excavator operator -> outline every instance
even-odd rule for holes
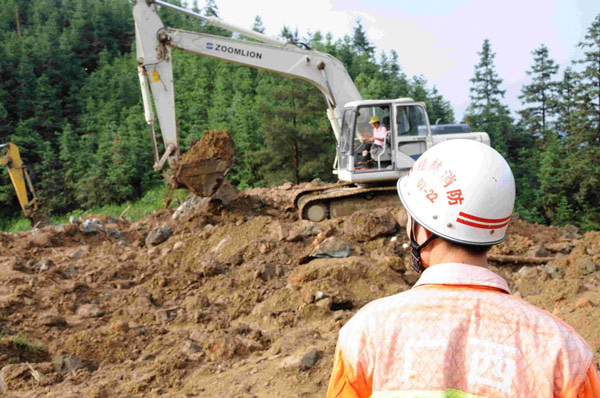
[[[422,398],[600,397],[600,387],[593,352],[581,336],[562,320],[512,295],[506,281],[487,267],[487,250],[505,239],[515,200],[515,183],[511,169],[503,157],[492,148],[476,141],[455,139],[433,146],[420,157],[409,173],[397,182],[398,194],[408,214],[407,233],[412,246],[413,268],[423,274],[411,290],[371,302],[362,308],[340,331],[327,397]]]
[[[375,154],[383,148],[385,139],[387,134],[387,129],[380,124],[380,118],[376,115],[371,117],[369,123],[373,129],[372,136],[361,139],[362,143],[362,155],[365,163],[372,159]]]

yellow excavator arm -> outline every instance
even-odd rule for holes
[[[37,198],[27,171],[23,166],[23,164],[18,147],[14,143],[0,144],[0,150],[7,149],[7,151],[4,155],[0,156],[0,165],[6,165],[11,180],[14,187],[21,207],[26,217],[31,218],[37,209],[38,209]],[[32,200],[29,202],[27,191],[28,186],[32,196]]]

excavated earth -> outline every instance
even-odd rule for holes
[[[165,209],[134,223],[99,215],[68,225],[41,228],[18,234],[0,234],[0,392],[9,397],[321,397],[325,394],[339,328],[361,307],[372,300],[409,289],[419,277],[410,269],[410,255],[403,249],[405,213],[401,207],[359,212],[347,218],[314,223],[298,220],[288,201],[302,187],[287,183],[280,187],[245,190],[226,204],[218,200],[193,198],[176,211]],[[600,363],[600,232],[579,233],[575,227],[558,228],[527,224],[515,217],[506,241],[492,250],[492,269],[507,278],[513,293],[570,323],[594,349],[596,364]]]

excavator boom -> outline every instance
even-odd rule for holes
[[[31,220],[33,226],[39,226],[46,223],[45,217],[42,216],[37,212],[38,208],[37,198],[27,170],[23,164],[18,146],[12,143],[9,143],[0,145],[0,150],[6,150],[5,154],[0,157],[0,166],[6,166],[11,181],[15,189],[18,200],[24,215]],[[29,200],[27,191],[28,187],[32,195],[32,201]]]

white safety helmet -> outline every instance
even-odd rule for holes
[[[400,179],[397,184],[398,193],[403,205],[414,220],[437,236],[459,243],[473,245],[490,245],[502,242],[505,238],[515,199],[515,183],[511,169],[503,157],[491,147],[473,140],[456,139],[443,142],[430,148],[417,160],[408,174]]]

